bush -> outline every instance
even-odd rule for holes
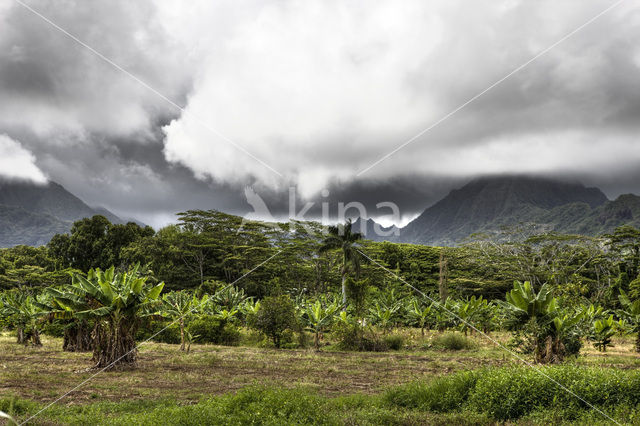
[[[572,365],[540,369],[547,377],[530,368],[519,368],[487,370],[478,384],[470,401],[472,407],[477,410],[483,410],[498,420],[514,419],[530,413],[536,408],[560,407],[576,413],[582,410],[591,408],[586,403],[574,396],[578,395],[586,401],[599,408],[621,404],[636,405],[640,402],[640,377],[635,373],[611,369],[576,367]],[[557,382],[569,389],[574,395],[560,387]]]
[[[567,366],[541,367],[538,371],[528,367],[494,368],[473,372],[462,372],[436,379],[430,382],[416,382],[387,391],[382,398],[388,405],[405,408],[410,408],[441,412],[463,409],[487,414],[493,419],[499,421],[515,420],[539,410],[562,409],[566,418],[577,418],[587,411],[593,411],[594,406],[602,410],[616,409],[616,407],[636,407],[640,402],[640,375],[632,371],[627,372],[613,369]]]
[[[64,336],[64,332],[66,325],[59,321],[52,321],[44,323],[41,329],[41,333],[48,336],[61,338]]]
[[[135,337],[137,341],[144,341],[152,338],[153,342],[172,344],[180,344],[181,340],[180,329],[178,323],[172,324],[167,321],[149,321],[148,323],[138,329]]]
[[[459,350],[467,350],[472,349],[476,346],[470,339],[463,335],[459,333],[454,332],[450,332],[438,336],[433,339],[431,347],[442,349],[455,351]]]
[[[297,323],[295,309],[293,302],[288,296],[278,296],[274,297],[267,297],[262,300],[258,311],[251,321],[251,326],[263,333],[272,340],[276,348],[281,348],[283,335],[288,331],[292,331],[298,328]]]
[[[219,319],[213,316],[203,316],[190,321],[187,330],[193,337],[194,342],[201,343],[208,343],[232,346],[237,344],[240,339],[240,333],[237,327],[230,323]]]
[[[458,409],[468,400],[470,393],[474,388],[479,375],[474,372],[463,372],[439,378],[427,383],[421,382],[411,383],[388,391],[384,394],[383,399],[387,404],[404,408],[418,409],[437,412],[445,412]]]
[[[366,330],[355,322],[349,323],[339,322],[334,325],[333,332],[334,338],[338,341],[337,345],[339,349],[353,351],[364,351],[381,352],[386,351],[390,348],[385,340],[381,340],[377,334],[371,330]]]
[[[400,335],[390,335],[385,337],[384,337],[383,341],[386,347],[387,346],[389,349],[394,350],[401,350],[404,346],[404,337]]]

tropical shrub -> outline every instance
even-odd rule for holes
[[[606,319],[599,319],[594,321],[590,335],[588,336],[589,340],[593,341],[596,348],[602,352],[606,352],[607,347],[611,345],[612,341],[612,337],[616,334],[616,323],[613,318],[612,314]]]
[[[314,333],[314,346],[317,351],[319,348],[319,342],[322,334],[333,322],[336,314],[340,308],[339,304],[333,303],[328,304],[324,307],[320,300],[316,300],[315,303],[305,306],[302,316],[308,330]]]
[[[401,350],[404,346],[405,338],[401,335],[386,335],[388,336],[384,336],[383,340],[384,346],[391,350]]]
[[[619,296],[619,300],[622,307],[618,311],[618,316],[627,321],[632,331],[637,334],[635,346],[636,352],[640,352],[640,299],[632,301],[626,293],[622,289]]]
[[[99,269],[90,270],[86,277],[74,273],[71,286],[63,293],[55,297],[56,303],[66,307],[75,318],[89,320],[95,323],[93,333],[94,339],[93,354],[94,368],[108,369],[124,365],[135,365],[137,356],[135,336],[143,316],[157,315],[155,308],[164,283],[152,286],[146,284],[147,278],[138,274],[139,264],[125,273],[116,273],[113,267],[104,272]]]
[[[198,306],[200,304],[200,300],[193,295],[186,291],[178,291],[165,294],[162,299],[163,304],[162,309],[162,314],[178,324],[180,331],[180,350],[184,351],[186,342],[185,325],[187,323],[193,312]]]
[[[237,327],[231,323],[223,320],[215,316],[209,315],[205,315],[196,318],[191,321],[187,330],[191,335],[194,342],[199,343],[208,343],[232,346],[237,344],[240,339],[240,333]]]
[[[40,333],[42,325],[42,318],[44,313],[35,297],[30,294],[22,292],[13,291],[2,294],[0,300],[0,316],[6,319],[9,326],[16,330],[17,342],[26,345],[30,343],[35,346],[41,346]]]
[[[252,321],[252,327],[260,331],[272,340],[275,347],[280,348],[283,335],[288,331],[292,331],[298,329],[295,307],[291,299],[287,296],[273,296],[267,297],[262,300],[259,308]]]
[[[409,320],[409,324],[417,326],[421,329],[422,336],[424,336],[426,330],[429,326],[430,319],[432,312],[432,304],[426,305],[422,304],[417,298],[412,298],[407,312],[407,316]]]
[[[166,320],[158,319],[149,319],[142,322],[136,333],[135,337],[136,341],[145,341],[150,339],[157,343],[176,344],[181,344],[181,333],[179,325]]]
[[[557,300],[551,296],[551,288],[546,284],[536,293],[529,282],[521,283],[516,281],[512,290],[506,294],[506,302],[501,302],[507,315],[507,325],[514,333],[514,340],[513,344],[523,352],[533,352],[535,361],[539,363],[552,363],[561,362],[566,356],[578,353],[581,345],[579,330],[582,318],[581,313],[566,313],[562,316],[557,305]]]
[[[431,346],[435,348],[455,351],[462,350],[466,350],[475,348],[475,344],[467,337],[457,332],[450,332],[437,336],[431,341]]]

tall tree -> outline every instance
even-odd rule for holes
[[[327,236],[324,240],[320,251],[339,249],[342,255],[341,274],[341,287],[343,304],[347,304],[346,285],[346,280],[350,273],[354,274],[356,279],[359,278],[361,263],[361,256],[358,252],[358,242],[363,239],[362,233],[353,232],[351,220],[347,220],[344,224],[329,227]]]

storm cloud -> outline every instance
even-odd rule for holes
[[[626,1],[605,13],[423,135],[370,169],[371,165],[612,5],[613,1],[482,1],[443,0],[427,2],[252,1],[240,4],[233,1],[67,1],[64,8],[49,0],[23,0],[32,8],[113,62],[109,63],[14,0],[0,0],[0,130],[42,175],[61,183],[88,202],[155,224],[167,223],[175,212],[189,208],[213,208],[241,214],[249,209],[242,196],[245,186],[254,187],[276,214],[285,214],[291,185],[304,200],[361,201],[372,208],[379,200],[399,203],[404,218],[411,217],[472,176],[500,173],[529,173],[578,178],[591,185],[602,186],[609,196],[640,190],[636,171],[640,165],[638,138],[640,122],[640,6]]]

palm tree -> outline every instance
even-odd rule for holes
[[[347,299],[346,294],[346,283],[349,273],[353,272],[357,278],[360,272],[360,255],[357,250],[358,246],[357,242],[363,239],[362,233],[353,232],[350,218],[344,224],[340,224],[336,226],[330,226],[328,229],[328,234],[324,240],[320,251],[340,249],[342,253],[341,278],[343,304],[346,306]]]
[[[137,357],[135,334],[140,321],[145,316],[156,315],[155,310],[159,296],[164,286],[164,282],[152,287],[146,284],[147,277],[140,276],[138,272],[139,264],[127,272],[115,274],[113,266],[104,272],[99,269],[90,270],[86,277],[74,273],[71,285],[64,294],[56,298],[56,302],[72,311],[75,318],[88,319],[96,323],[93,331],[94,343],[93,361],[97,364],[93,367],[108,369],[122,365],[135,365]]]

